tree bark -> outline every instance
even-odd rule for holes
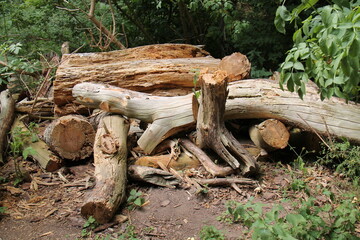
[[[289,138],[290,138],[290,134],[285,125],[279,121],[275,119],[268,119],[255,126],[250,127],[249,132],[250,137],[256,146],[265,150],[268,152],[276,150],[285,148],[288,144]]]
[[[99,223],[105,223],[111,220],[119,206],[125,199],[125,195],[127,175],[127,135],[129,128],[128,122],[122,117],[115,115],[111,115],[109,116],[105,116],[101,122],[96,133],[96,138],[94,146],[94,158],[96,185],[94,189],[87,196],[81,209],[81,214],[85,217],[93,216],[97,221]]]
[[[50,151],[48,146],[45,142],[40,139],[39,140],[34,142],[32,141],[30,136],[22,140],[24,144],[23,149],[30,147],[34,150],[36,150],[34,152],[30,152],[29,156],[30,156],[45,170],[49,172],[51,172],[55,171],[59,169],[63,166],[63,161],[52,152]],[[17,128],[21,131],[26,132],[24,131],[28,131],[28,129],[24,123],[19,119],[21,118],[17,118],[14,122],[13,126],[12,127],[13,130]]]
[[[155,89],[165,89],[182,87],[190,89],[194,86],[193,79],[195,75],[195,70],[207,67],[210,69],[216,69],[220,60],[209,57],[204,57],[210,55],[205,51],[192,45],[180,44],[163,44],[159,45],[152,45],[116,51],[99,53],[86,53],[68,54],[64,55],[56,73],[56,78],[54,82],[54,101],[57,106],[57,111],[60,115],[63,106],[70,103],[74,100],[71,94],[71,90],[74,85],[83,82],[100,82],[139,91],[151,91]]]
[[[92,154],[93,150],[93,145],[95,137],[95,133],[94,129],[87,119],[81,116],[71,115],[67,115],[69,116],[64,116],[52,122],[46,129],[44,133],[44,138],[46,142],[50,147],[56,153],[63,158],[75,161],[78,160],[84,159]]]
[[[204,74],[200,75],[201,93],[200,107],[199,107],[196,127],[197,133],[196,143],[201,148],[210,148],[214,151],[234,169],[238,169],[241,165],[242,174],[246,175],[251,175],[258,172],[259,168],[254,157],[250,155],[247,151],[234,137],[226,128],[224,121],[225,106],[228,93],[227,88],[227,72],[219,70],[212,74]],[[240,164],[238,160],[241,160],[242,164]]]
[[[5,90],[0,93],[0,163],[5,163],[4,158],[7,140],[7,135],[10,129],[14,119],[14,114],[15,102],[10,93],[9,90]]]
[[[295,125],[305,130],[316,131],[320,134],[327,135],[328,130],[330,135],[340,138],[344,137],[352,141],[360,143],[360,107],[352,102],[346,103],[342,100],[337,98],[321,101],[318,94],[317,89],[314,85],[307,85],[307,94],[302,101],[296,93],[281,90],[277,82],[263,79],[253,79],[234,82],[229,84],[229,94],[226,102],[225,119],[262,119],[273,118],[288,124]],[[100,84],[83,83],[76,85],[73,89],[73,95],[80,103],[92,108],[98,108],[102,106],[105,110],[122,114],[132,118],[136,118],[148,123],[152,123],[146,130],[137,143],[146,153],[150,153],[160,142],[173,134],[195,125],[192,109],[193,94],[175,97],[158,97],[114,87],[107,87]]]
[[[217,165],[210,159],[208,155],[189,140],[185,139],[181,139],[180,143],[190,152],[196,156],[202,164],[207,171],[214,176],[220,177],[224,177],[233,173],[234,173],[234,170],[230,167],[222,167]]]

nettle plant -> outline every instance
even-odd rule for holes
[[[335,96],[349,100],[358,100],[360,88],[360,62],[359,58],[360,48],[360,1],[332,0],[333,5],[328,5],[317,8],[314,6],[319,0],[303,0],[299,6],[290,11],[283,5],[276,10],[275,25],[278,31],[285,33],[285,23],[288,22],[294,23],[297,29],[293,35],[293,47],[287,53],[286,59],[281,65],[281,78],[280,85],[283,89],[284,85],[291,91],[297,91],[301,99],[306,92],[306,83],[310,80],[314,81],[319,88],[321,99],[329,98]],[[299,17],[312,10],[306,19],[303,20]]]

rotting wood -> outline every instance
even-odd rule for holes
[[[15,107],[16,112],[25,113],[29,114],[32,117],[36,117],[40,118],[45,117],[52,117],[54,114],[54,104],[52,99],[48,98],[39,98],[35,101],[36,100],[23,100],[17,103]]]
[[[63,160],[55,155],[52,151],[50,151],[48,146],[45,142],[40,139],[36,141],[32,141],[30,136],[26,137],[24,137],[23,142],[24,146],[23,144],[24,149],[30,147],[35,151],[29,153],[29,157],[30,155],[43,169],[47,171],[52,172],[57,170],[63,166]],[[21,118],[17,118],[14,122],[13,127],[12,125],[12,130],[17,129],[18,129],[23,132],[28,131],[28,129],[24,123],[19,119]]]
[[[7,140],[7,135],[10,129],[14,119],[15,113],[14,115],[15,102],[10,93],[9,90],[5,90],[0,93],[0,163],[5,163],[4,158]]]
[[[290,136],[289,132],[285,125],[278,120],[274,119],[268,119],[258,124],[250,127],[249,132],[250,137],[256,146],[265,150],[268,152],[287,147]]]
[[[87,195],[81,208],[81,214],[86,218],[93,216],[98,223],[105,223],[111,220],[119,206],[124,201],[126,196],[127,166],[127,136],[129,128],[129,124],[123,117],[115,115],[110,115],[103,118],[97,130],[94,147],[94,159],[96,184],[93,190]]]
[[[229,84],[229,94],[226,102],[225,119],[262,119],[273,118],[288,124],[294,125],[302,129],[311,131],[312,129],[323,135],[327,136],[327,128],[330,135],[339,138],[343,137],[360,144],[360,107],[352,102],[347,103],[341,99],[333,98],[322,101],[315,86],[311,84],[307,84],[307,93],[302,100],[294,93],[281,90],[277,82],[265,79],[252,79],[234,82]],[[92,108],[97,108],[101,106],[108,111],[122,114],[131,118],[136,118],[151,124],[138,141],[139,146],[147,153],[151,153],[158,144],[169,136],[187,128],[194,128],[195,120],[193,116],[192,105],[193,94],[174,97],[160,97],[119,88],[106,86],[101,84],[83,83],[76,85],[73,89],[73,95],[80,103]]]
[[[164,89],[186,88],[191,91],[193,84],[193,79],[196,73],[196,69],[200,69],[206,67],[213,69],[217,68],[220,61],[209,56],[207,52],[195,46],[184,44],[160,44],[158,45],[151,45],[116,51],[97,53],[86,53],[68,54],[64,55],[56,73],[56,78],[54,82],[54,101],[56,105],[55,109],[56,113],[62,115],[76,111],[84,111],[84,110],[72,104],[73,98],[71,94],[71,89],[75,84],[83,82],[100,82],[114,85],[120,87],[141,91],[150,91]]]
[[[197,120],[196,133],[197,131],[196,144],[201,148],[209,148],[214,151],[234,169],[237,169],[241,167],[241,170],[244,175],[250,175],[258,173],[259,168],[254,157],[249,154],[246,150],[225,127],[224,119],[225,107],[228,93],[227,88],[227,72],[220,70],[212,74],[206,73],[200,75],[201,93],[201,97]],[[239,164],[239,159],[243,163]]]
[[[224,177],[233,173],[234,173],[234,170],[230,167],[222,167],[215,164],[203,150],[198,147],[188,139],[180,139],[180,144],[184,146],[187,150],[197,157],[201,163],[208,172],[214,176],[220,177]]]
[[[55,152],[60,156],[66,159],[73,160],[73,161],[78,160],[84,159],[92,154],[93,150],[93,145],[95,137],[95,132],[93,127],[85,117],[77,115],[68,115],[57,119],[50,124],[46,129],[44,133],[44,138],[46,142],[54,152]]]

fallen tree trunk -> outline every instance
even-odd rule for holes
[[[275,119],[268,119],[258,124],[250,127],[249,132],[250,137],[256,146],[265,150],[268,152],[273,151],[277,149],[281,149],[285,148],[288,144],[289,138],[290,138],[290,134],[285,125],[279,121]]]
[[[29,156],[30,156],[45,170],[49,172],[55,171],[59,169],[63,166],[63,162],[61,158],[57,157],[52,151],[50,151],[48,146],[45,142],[40,139],[37,139],[37,141],[32,141],[31,136],[24,136],[23,140],[22,138],[23,144],[23,150],[30,147],[30,148],[34,150],[29,152]],[[14,122],[13,126],[12,127],[12,131],[27,132],[29,131],[25,124],[19,119],[21,118],[17,118]]]
[[[15,102],[10,93],[8,90],[5,90],[0,93],[0,163],[4,163],[4,159],[3,159],[5,152],[7,140],[7,135],[10,129],[14,119],[14,114]]]
[[[315,86],[307,84],[307,94],[302,101],[296,93],[281,90],[276,82],[264,79],[241,80],[229,84],[229,94],[226,102],[225,119],[250,119],[257,118],[262,119],[273,118],[306,130],[316,131],[320,134],[327,135],[327,130],[331,136],[344,137],[350,140],[360,143],[360,107],[354,103],[349,103],[337,98],[321,101]],[[92,108],[97,108],[101,107],[105,110],[122,114],[132,118],[136,118],[151,124],[138,141],[139,146],[147,153],[151,153],[154,148],[163,140],[173,134],[195,125],[195,120],[193,116],[192,105],[193,94],[175,97],[160,97],[113,87],[107,87],[101,84],[83,83],[76,85],[73,89],[73,95],[80,103]]]
[[[94,159],[96,184],[94,189],[90,192],[81,208],[81,214],[86,218],[93,216],[97,222],[102,224],[111,220],[119,206],[125,199],[125,195],[127,175],[127,135],[129,128],[128,122],[122,117],[115,115],[111,115],[109,116],[105,116],[101,122],[96,133],[94,148]]]
[[[194,46],[182,44],[165,44],[163,45],[154,45],[103,53],[82,53],[65,55],[56,73],[56,78],[54,82],[54,102],[56,105],[56,113],[63,114],[72,110],[66,104],[71,104],[74,99],[71,94],[71,90],[74,85],[83,82],[99,82],[134,90],[148,92],[154,90],[164,89],[185,88],[191,90],[194,85],[193,80],[197,70],[206,67],[210,69],[216,69],[220,61],[209,56],[207,58],[208,53]]]
[[[94,129],[87,119],[81,116],[72,115],[68,115],[57,119],[50,124],[46,129],[44,133],[44,138],[46,142],[50,147],[56,153],[63,158],[75,161],[75,160],[79,160],[84,159],[92,154],[93,150],[93,145],[95,137],[95,133]]]
[[[227,91],[227,73],[224,71],[217,71],[213,74],[206,73],[200,75],[201,95],[200,106],[198,110],[196,130],[197,134],[196,143],[201,148],[210,148],[214,151],[234,169],[238,169],[241,165],[241,168],[243,175],[248,175],[257,173],[259,168],[254,157],[249,154],[246,150],[225,127],[224,118],[225,106],[228,92]],[[242,164],[238,163],[241,159]]]

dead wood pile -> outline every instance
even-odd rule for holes
[[[31,155],[45,171],[54,171],[61,167],[63,162],[94,158],[96,186],[88,192],[81,210],[84,217],[93,216],[100,223],[109,222],[124,199],[127,179],[139,180],[165,187],[175,187],[185,183],[201,188],[205,185],[228,185],[240,192],[238,185],[257,187],[259,182],[241,176],[253,176],[259,173],[258,157],[272,151],[285,148],[291,139],[290,129],[295,127],[301,131],[315,132],[320,137],[328,136],[343,137],[360,143],[360,108],[355,104],[336,99],[320,101],[316,86],[308,84],[307,94],[302,101],[296,94],[281,90],[277,82],[265,79],[246,79],[250,72],[250,64],[245,55],[236,53],[221,60],[212,58],[207,52],[195,46],[180,44],[164,44],[147,46],[105,53],[64,54],[56,73],[53,98],[40,98],[17,103],[15,109],[17,113],[27,114],[29,118],[45,120],[42,138],[36,143],[27,142],[39,153]],[[13,113],[14,106],[6,99],[7,93],[1,93],[0,134],[2,142],[10,128],[13,114],[7,118],[1,117],[7,112]],[[238,139],[246,137],[247,133],[241,136],[231,131],[235,128],[246,128],[253,142],[251,147],[241,144]],[[176,170],[199,168],[199,164],[204,167],[202,178],[192,178]],[[246,125],[233,122],[225,125],[225,120],[251,119]],[[18,119],[14,125],[26,130],[26,126]],[[128,159],[134,160],[135,164],[127,166]],[[190,93],[201,89],[201,94]],[[220,164],[215,164],[214,159],[219,159]]]

